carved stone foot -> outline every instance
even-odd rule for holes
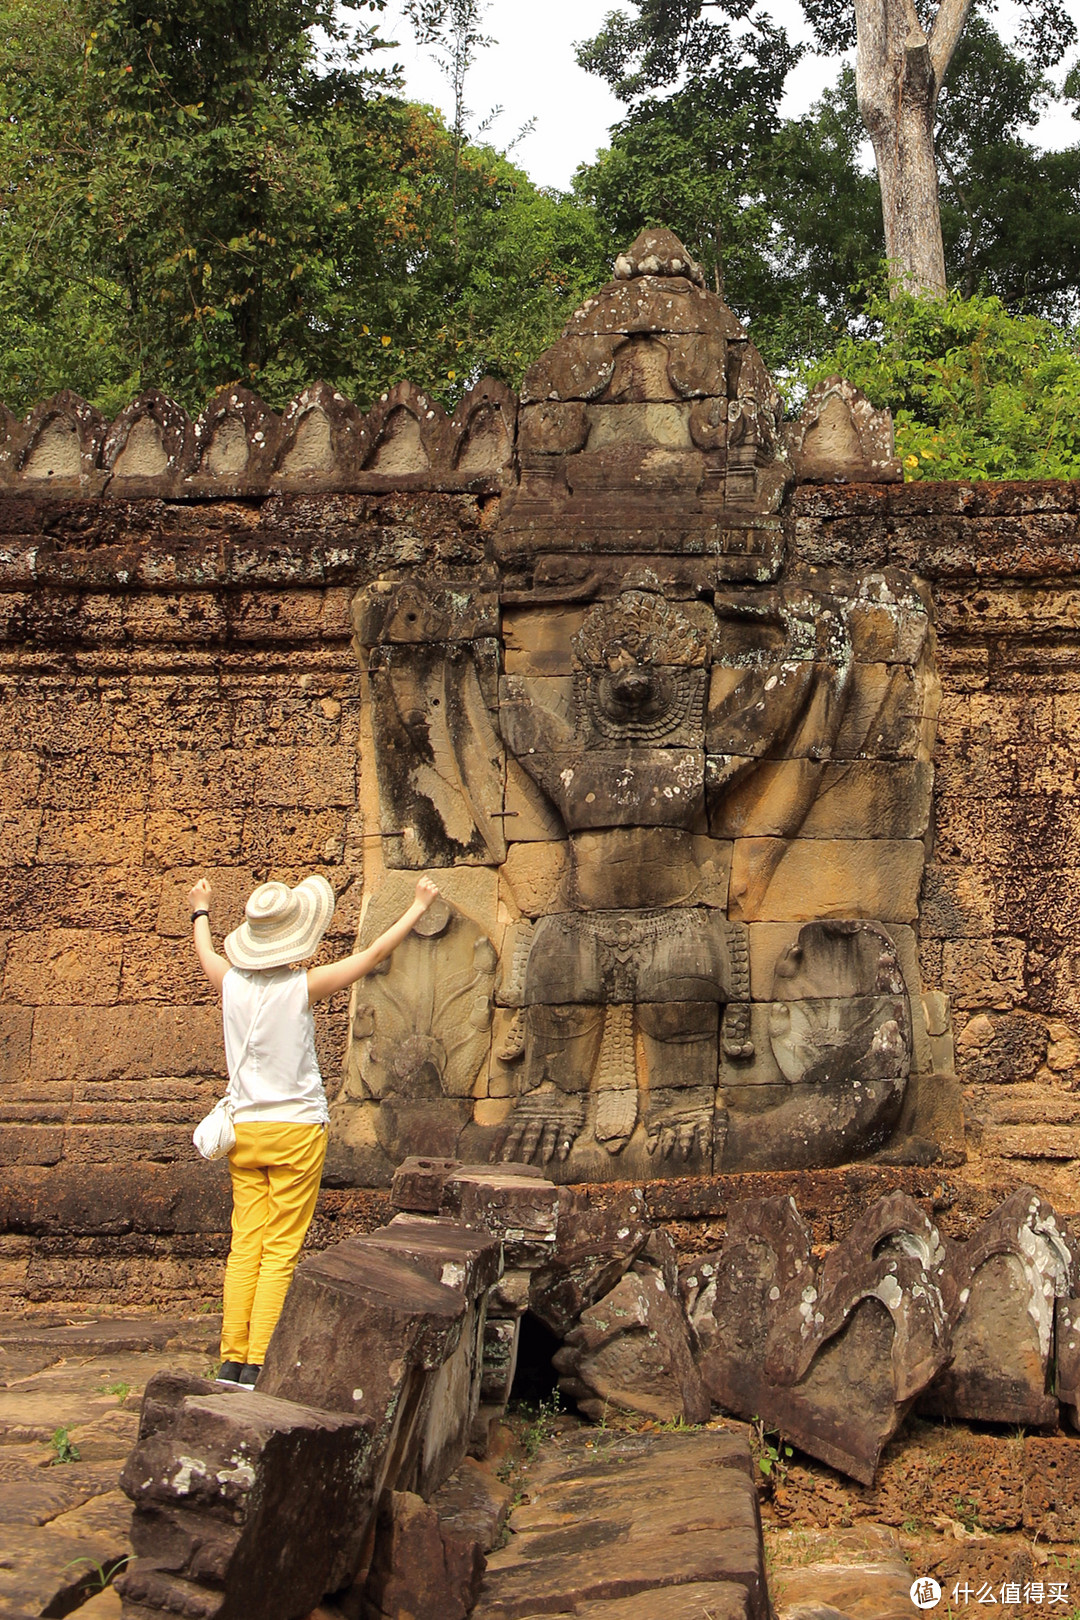
[[[519,1099],[507,1123],[504,1134],[493,1155],[496,1160],[528,1162],[535,1158],[542,1164],[566,1159],[583,1127],[585,1113],[583,1099],[562,1092],[548,1082]]]
[[[647,1151],[654,1157],[687,1160],[699,1157],[709,1163],[711,1156],[714,1107],[711,1091],[704,1099],[697,1092],[681,1093],[675,1092],[654,1100],[645,1121]]]

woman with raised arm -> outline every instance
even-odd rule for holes
[[[426,877],[418,880],[412,905],[371,946],[325,966],[304,970],[300,964],[315,951],[332,918],[335,901],[329,882],[313,875],[291,889],[283,883],[263,883],[247,900],[244,922],[224,939],[224,957],[215,951],[209,921],[211,885],[202,878],[189,891],[195,950],[209,982],[221,992],[229,1090],[236,1141],[228,1156],[233,1198],[231,1246],[226,1266],[219,1380],[254,1388],[314,1211],[327,1144],[328,1108],[316,1054],[311,1006],[364,977],[405,938],[439,893]]]

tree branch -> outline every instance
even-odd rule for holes
[[[967,20],[973,0],[941,0],[931,29],[929,42],[930,58],[937,87],[940,89]]]

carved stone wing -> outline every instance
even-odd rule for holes
[[[421,869],[459,864],[498,865],[507,857],[502,820],[505,780],[505,754],[496,726],[499,657],[495,593],[476,587],[379,580],[359,594],[354,604],[355,646],[366,668],[385,863],[390,868]]]

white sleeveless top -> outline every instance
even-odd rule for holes
[[[223,981],[222,996],[225,1049],[234,1113],[237,1122],[263,1121],[318,1124],[328,1123],[328,1108],[315,1050],[314,1024],[308,998],[306,970],[286,968],[250,972],[230,966]]]

